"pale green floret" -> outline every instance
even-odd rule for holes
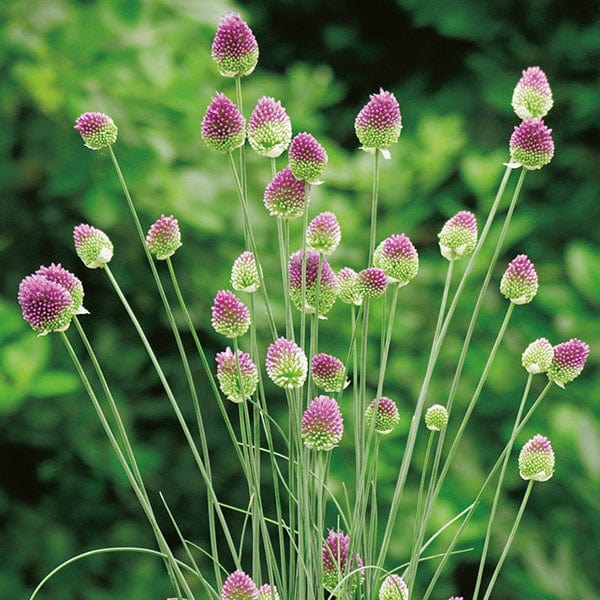
[[[325,164],[311,161],[296,160],[290,159],[290,167],[295,178],[315,185],[321,183],[321,177],[325,170]]]
[[[286,149],[290,143],[292,135],[291,123],[288,121],[271,121],[255,129],[248,137],[250,144],[254,151],[261,156],[271,158],[278,158]]]
[[[546,94],[542,94],[537,90],[528,86],[517,86],[514,92],[512,100],[512,106],[517,116],[524,120],[532,118],[541,118],[547,115],[553,105],[553,97]]]
[[[304,309],[306,313],[315,314],[318,300],[319,317],[324,319],[326,314],[330,311],[334,304],[338,294],[336,286],[328,287],[314,285],[305,289],[305,304]],[[290,297],[294,305],[298,310],[302,310],[302,290],[294,287],[290,289]]]
[[[87,268],[101,268],[112,260],[114,248],[111,240],[102,231],[97,231],[80,243],[76,249],[77,254]]]
[[[542,451],[538,452],[529,450],[520,454],[519,459],[519,468],[520,476],[526,480],[531,480],[539,482],[544,482],[548,480],[552,477],[554,470],[554,455]]]
[[[426,412],[425,417],[425,423],[427,428],[432,431],[440,431],[446,427],[448,423],[449,417],[447,409],[444,406],[437,404],[430,406]]]
[[[221,372],[217,372],[217,376],[222,393],[232,402],[236,403],[240,403],[249,398],[254,394],[258,383],[258,373],[255,371],[245,373],[241,373],[241,386],[240,383],[240,375],[235,371],[225,370]]]
[[[158,236],[149,243],[147,244],[150,252],[155,255],[157,260],[165,260],[171,257],[182,244],[178,239],[174,239],[170,236]]]
[[[355,126],[356,134],[364,149],[388,149],[393,143],[397,143],[402,127],[401,122],[393,126],[382,128],[378,128],[372,125],[364,126]]]
[[[522,354],[522,365],[529,374],[536,374],[545,373],[550,368],[554,355],[554,351],[551,344],[546,339],[540,339],[531,343]]]
[[[550,163],[552,159],[552,155],[551,153],[539,150],[533,150],[516,147],[511,150],[511,162],[519,165],[528,170],[537,170]]]
[[[118,129],[114,122],[109,118],[100,131],[85,135],[83,138],[85,146],[93,150],[98,150],[109,146],[115,143],[117,139]]]
[[[530,303],[536,295],[538,288],[537,282],[534,283],[510,276],[503,276],[500,287],[501,293],[514,304],[519,305]]]
[[[439,245],[442,256],[448,260],[457,260],[464,256],[472,253],[476,246],[477,242],[477,234],[467,228],[454,225],[446,226],[446,224],[438,235],[439,239]]]
[[[259,50],[257,49],[248,53],[238,57],[229,57],[231,56],[219,57],[213,56],[221,76],[232,78],[237,77],[250,75],[254,70],[257,65],[259,56]]]

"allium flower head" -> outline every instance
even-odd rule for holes
[[[87,268],[101,268],[111,260],[113,256],[113,244],[106,234],[98,228],[85,224],[80,224],[74,228],[73,236],[76,253]]]
[[[248,139],[253,150],[261,156],[272,158],[279,157],[289,146],[292,135],[292,128],[290,118],[281,103],[273,98],[263,96],[258,101],[252,113],[248,123]]]
[[[438,235],[441,254],[448,260],[455,260],[472,253],[476,246],[478,237],[477,223],[474,214],[468,211],[461,211],[447,221]]]
[[[265,584],[259,588],[257,600],[280,600],[280,596],[276,587],[268,584]]]
[[[349,267],[345,267],[338,272],[338,295],[343,302],[348,304],[361,305],[363,300],[358,285],[358,275],[354,270]]]
[[[256,67],[259,55],[259,50],[257,42],[250,27],[237,15],[231,13],[223,17],[217,30],[212,44],[211,55],[217,66],[221,75],[227,77],[237,77],[249,75]]]
[[[561,387],[575,379],[583,370],[589,354],[589,345],[576,338],[574,338],[566,342],[556,345],[553,349],[553,358],[547,372],[548,378]]]
[[[390,145],[397,142],[401,132],[402,126],[400,107],[393,93],[380,89],[380,93],[370,95],[370,100],[361,110],[355,120],[355,131],[364,151],[387,150]],[[389,157],[389,152],[383,155]]]
[[[243,302],[236,297],[230,290],[220,290],[215,297],[212,308],[212,325],[216,332],[230,338],[235,338],[245,334],[250,325],[250,314],[248,309]]]
[[[400,418],[396,404],[389,398],[384,396],[377,399],[373,400],[366,409],[365,414],[365,420],[370,425],[374,417],[374,430],[381,435],[386,435],[392,432],[394,428],[398,425]]]
[[[554,471],[555,457],[550,441],[544,436],[537,434],[524,445],[519,455],[518,461],[520,476],[526,480],[532,480],[542,482],[546,481],[552,477]]]
[[[327,260],[316,252],[307,249],[305,263],[305,312],[315,313],[318,307],[319,317],[327,314],[331,309],[337,297],[337,279]],[[297,310],[302,310],[302,250],[291,255],[289,263],[289,275],[290,297]],[[321,263],[320,270],[320,280],[319,277],[319,263]]]
[[[341,240],[341,230],[336,216],[330,212],[323,212],[314,217],[308,226],[306,234],[306,239],[308,248],[326,255],[332,254],[338,246]]]
[[[537,374],[547,372],[552,362],[554,355],[554,350],[550,342],[545,338],[539,338],[531,343],[524,351],[521,358],[522,366],[531,374]]]
[[[233,263],[230,281],[234,290],[250,293],[255,292],[260,286],[260,280],[258,270],[253,253],[245,250]]]
[[[370,267],[359,271],[357,278],[357,285],[359,293],[363,299],[374,299],[384,294],[388,284],[388,280],[383,270],[376,267]]]
[[[313,400],[305,411],[302,418],[301,425],[302,440],[305,446],[312,450],[325,451],[333,450],[339,443],[343,434],[343,418],[339,407],[336,401],[331,397],[324,395],[320,395]]]
[[[552,91],[550,87],[545,73],[537,66],[534,66],[522,71],[522,76],[514,90],[512,100],[512,105],[515,112],[521,119],[541,118],[545,116],[553,106],[553,100]]]
[[[324,353],[319,353],[312,358],[311,367],[311,375],[316,386],[327,392],[333,393],[337,393],[347,386],[349,382],[344,380],[345,371],[344,364],[337,357]]]
[[[267,373],[272,381],[278,386],[284,388],[297,388],[302,387],[306,379],[308,367],[307,357],[303,351],[294,341],[281,337],[271,344],[268,349],[266,359],[266,367]]]
[[[72,273],[63,267],[60,263],[56,264],[53,263],[49,266],[41,266],[35,273],[35,275],[40,275],[51,281],[57,283],[66,289],[69,293],[73,302],[73,308],[74,314],[86,314],[89,312],[82,306],[84,295],[83,286],[81,280]]]
[[[355,557],[349,554],[350,538],[341,530],[336,530],[330,529],[327,537],[322,547],[323,575],[323,584],[326,590],[331,592],[348,572],[358,568],[360,570],[350,578],[349,592],[354,591],[358,585],[364,578],[364,573],[362,569],[363,563],[360,555],[356,555],[356,565],[355,562]]]
[[[428,408],[425,415],[425,423],[427,428],[431,431],[440,431],[446,427],[449,419],[448,411],[443,405],[435,404]]]
[[[312,135],[306,132],[297,134],[293,139],[288,152],[291,171],[296,178],[314,184],[319,183],[325,169],[328,159],[326,151]]]
[[[525,254],[516,257],[511,261],[502,277],[500,285],[500,290],[503,295],[512,302],[519,305],[531,302],[538,290],[538,278],[533,264]]]
[[[404,234],[394,234],[381,242],[375,250],[373,260],[374,266],[382,269],[389,279],[401,285],[405,285],[411,281],[418,273],[419,263],[418,253],[408,236]]]
[[[554,143],[552,137],[552,130],[547,127],[541,119],[533,118],[522,122],[519,126],[515,127],[510,139],[509,145],[511,161],[511,165],[521,166],[529,170],[534,170],[539,169],[547,164],[551,161],[554,154]]]
[[[229,152],[243,145],[245,140],[245,120],[235,104],[224,93],[217,93],[209,105],[204,116],[201,129],[202,137],[207,146],[212,149],[224,153]]]
[[[159,260],[165,260],[174,254],[177,249],[182,246],[179,225],[177,219],[172,216],[162,215],[150,228],[146,237],[146,244],[150,252]]]
[[[238,569],[227,577],[221,590],[221,600],[258,600],[258,588],[249,575]]]
[[[258,371],[256,366],[248,354],[239,350],[236,353],[232,352],[231,348],[227,347],[225,351],[221,352],[216,355],[217,368],[217,376],[221,391],[231,402],[240,403],[244,400],[251,397],[255,391],[258,383]]]
[[[402,577],[396,574],[388,575],[383,582],[379,592],[378,600],[408,600],[409,596],[409,591],[407,586]]]
[[[74,127],[80,134],[84,142],[85,146],[93,150],[98,150],[114,144],[117,139],[118,128],[110,117],[105,114],[97,112],[87,112],[80,115],[77,119]]]
[[[278,172],[267,186],[265,190],[263,201],[270,215],[280,217],[284,219],[290,219],[299,217],[303,215],[306,200],[305,185],[303,181],[297,179],[293,174],[289,166]]]

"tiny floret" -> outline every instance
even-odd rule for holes
[[[312,450],[323,451],[329,451],[336,447],[339,443],[343,434],[343,418],[339,407],[336,401],[332,398],[325,395],[321,395],[314,399],[309,405],[303,415],[301,425],[302,439],[305,446]]]
[[[235,338],[245,334],[250,325],[250,314],[248,309],[243,302],[236,297],[230,290],[221,290],[216,294],[212,308],[212,325],[216,332],[221,334],[229,338]]]
[[[223,17],[217,30],[212,44],[211,55],[217,66],[221,75],[227,77],[239,77],[251,74],[257,65],[259,54],[258,44],[252,31],[246,22],[242,20],[240,16],[231,13]]]
[[[533,118],[522,122],[520,125],[515,127],[510,139],[509,145],[511,161],[511,165],[516,167],[521,166],[526,169],[531,170],[537,170],[549,163],[552,159],[554,154],[554,143],[552,137],[552,130],[547,127],[541,119]]]
[[[268,349],[266,359],[266,371],[272,381],[278,386],[284,388],[301,388],[307,378],[308,364],[306,354],[294,341],[281,337],[271,344]]]
[[[87,268],[101,268],[112,260],[114,250],[112,242],[102,230],[87,224],[80,224],[74,228],[73,234],[75,249],[78,256]]]
[[[290,297],[297,310],[304,310],[309,313],[316,313],[318,303],[318,316],[325,316],[334,305],[337,295],[337,278],[326,258],[322,257],[315,251],[307,250],[304,262],[305,284],[305,303],[302,307],[303,255],[301,249],[290,257],[289,268],[289,277]]]
[[[554,471],[555,459],[554,453],[550,442],[544,435],[537,434],[524,445],[519,455],[518,461],[520,476],[526,480],[532,480],[542,482],[546,481],[552,477]]]
[[[358,275],[351,267],[343,267],[338,274],[338,296],[344,303],[357,305],[361,305],[363,301],[358,284]]]
[[[178,248],[182,246],[179,225],[177,219],[171,215],[167,217],[163,214],[150,228],[146,237],[146,244],[151,254],[155,255],[158,260],[165,260],[173,255]]]
[[[448,423],[449,417],[446,407],[438,404],[434,404],[427,409],[425,416],[425,423],[427,428],[431,431],[440,431],[446,427]]]
[[[389,398],[384,396],[373,400],[366,409],[365,414],[365,419],[369,427],[374,420],[374,430],[381,435],[387,435],[393,431],[400,421],[399,413],[396,404]]]
[[[526,255],[522,254],[517,256],[511,261],[502,277],[500,285],[500,291],[508,300],[517,305],[529,303],[536,295],[538,288],[538,278],[533,264]]]
[[[307,228],[306,239],[308,248],[326,255],[332,254],[338,246],[341,240],[341,230],[336,216],[330,212],[323,212],[314,217]]]
[[[383,270],[375,267],[370,267],[359,271],[357,278],[357,285],[359,293],[363,300],[377,298],[384,294],[388,284],[388,280]]]
[[[350,538],[341,530],[337,530],[330,529],[327,537],[322,547],[323,583],[326,590],[332,592],[344,577],[352,571],[358,570],[348,579],[349,583],[346,589],[349,593],[353,593],[360,582],[364,579],[363,562],[359,554],[356,555],[356,561],[354,556],[349,554]]]
[[[244,144],[245,138],[245,120],[236,105],[223,93],[217,93],[207,108],[202,122],[201,131],[202,137],[207,146],[212,149],[222,153],[230,152]]]
[[[73,307],[74,314],[86,314],[89,312],[81,305],[83,304],[84,292],[81,280],[72,273],[63,267],[60,263],[56,264],[53,263],[49,266],[41,266],[35,273],[35,275],[40,275],[51,281],[59,284],[68,291],[73,301]]]
[[[380,89],[380,93],[370,95],[370,100],[361,110],[355,120],[355,131],[364,151],[373,152],[377,150],[386,151],[392,144],[397,142],[401,132],[402,126],[400,107],[393,93]],[[384,157],[389,158],[389,152],[384,152]]]
[[[310,134],[305,132],[297,134],[293,139],[288,152],[289,158],[289,165],[294,176],[298,179],[314,184],[321,183],[321,178],[324,172],[328,159],[326,151],[316,139]]]
[[[280,102],[270,97],[261,97],[252,113],[248,123],[248,139],[253,150],[262,157],[278,158],[289,146],[292,135],[292,128],[290,118]]]
[[[265,584],[259,588],[257,600],[280,600],[280,596],[276,587],[268,584]]]
[[[283,219],[291,219],[299,217],[303,215],[306,201],[305,184],[294,176],[289,166],[277,173],[271,181],[266,187],[263,199],[264,204],[270,215],[280,217]]]
[[[452,596],[447,600],[464,600],[464,597]]]
[[[461,211],[447,221],[438,235],[441,254],[448,260],[456,260],[473,252],[476,246],[478,237],[477,222],[474,214],[468,211]]]
[[[232,352],[231,348],[227,347],[225,351],[221,352],[216,355],[217,368],[217,376],[221,390],[226,397],[232,402],[239,403],[252,396],[256,389],[258,382],[258,371],[256,366],[248,354],[239,350],[236,353]]]
[[[238,569],[227,577],[221,590],[221,600],[258,600],[258,589],[251,577],[241,570]]]
[[[233,263],[232,268],[230,281],[234,290],[252,293],[256,291],[260,286],[260,280],[257,265],[253,253],[245,250]]]
[[[417,251],[409,237],[404,234],[394,234],[381,242],[374,252],[373,261],[374,266],[382,269],[390,281],[402,286],[407,284],[417,275],[419,266],[419,260]]]
[[[409,596],[409,591],[407,586],[402,577],[396,574],[388,575],[383,582],[379,592],[378,600],[408,600]]]
[[[110,117],[105,114],[97,112],[87,112],[80,115],[77,119],[74,127],[80,134],[84,142],[85,146],[93,150],[98,150],[114,144],[117,139],[118,128]]]
[[[553,95],[546,74],[537,66],[532,66],[522,71],[522,76],[514,90],[512,100],[512,106],[518,116],[524,120],[534,118],[543,118],[549,112],[553,105]]]
[[[319,353],[312,358],[311,367],[311,375],[316,386],[330,393],[338,393],[350,383],[345,380],[345,370],[344,365],[341,360],[334,356],[324,353]]]
[[[552,344],[545,338],[540,338],[530,343],[523,353],[521,361],[526,371],[531,374],[537,374],[547,372],[553,360],[554,354],[554,350]]]
[[[547,373],[548,378],[559,386],[564,388],[565,384],[570,382],[580,375],[586,363],[589,353],[589,345],[576,337],[566,342],[556,345],[553,350],[553,358]]]

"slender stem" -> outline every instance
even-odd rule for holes
[[[371,214],[370,237],[368,263],[368,267],[372,266],[376,240],[377,212],[379,188],[380,153],[376,150],[374,155],[373,178],[371,205]]]
[[[307,267],[306,263],[307,257],[307,247],[306,234],[308,226],[308,209],[310,198],[311,185],[307,182],[305,182],[305,194],[303,218],[303,223],[301,256],[302,260],[301,269],[301,299],[300,332],[300,344],[303,350],[306,348],[306,338],[306,297],[307,293],[306,284],[306,273]]]
[[[289,227],[287,220],[283,220],[281,217],[277,217],[277,225],[279,248],[282,282],[285,314],[286,320],[286,337],[294,341],[294,335],[293,320],[289,292],[289,273],[288,269],[289,253],[289,248],[287,244],[286,233],[285,229]]]
[[[388,322],[383,347],[381,358],[376,395],[376,398],[380,398],[382,394],[385,375],[393,331],[397,303],[399,292],[401,285],[395,284],[393,290]]]

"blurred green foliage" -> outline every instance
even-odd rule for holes
[[[500,178],[512,127],[517,124],[509,100],[522,68],[537,63],[549,74],[556,104],[546,121],[554,130],[556,156],[549,166],[528,176],[497,273],[517,252],[529,253],[540,275],[540,292],[532,305],[517,309],[433,521],[438,527],[469,503],[507,434],[526,377],[519,365],[520,352],[532,340],[543,335],[555,343],[577,335],[593,348],[585,373],[564,391],[555,388],[523,436],[543,431],[553,440],[557,457],[557,475],[535,492],[497,589],[497,597],[560,600],[600,599],[597,559],[600,552],[600,381],[598,369],[600,285],[599,192],[600,5],[593,0],[576,3],[459,0],[451,3],[381,0],[359,10],[348,2],[266,0],[240,4],[262,48],[258,69],[244,84],[246,117],[260,95],[274,95],[286,106],[296,132],[310,130],[324,143],[330,157],[325,186],[315,189],[311,211],[334,210],[342,225],[344,241],[332,265],[360,268],[366,261],[372,159],[356,150],[352,120],[370,94],[383,87],[395,93],[401,105],[405,130],[390,162],[382,164],[379,237],[402,231],[410,236],[422,256],[419,278],[402,291],[385,392],[399,402],[404,417],[401,429],[382,445],[381,483],[395,481],[409,419],[424,369],[446,267],[436,248],[436,235],[445,219],[464,207],[484,218]],[[91,109],[109,113],[121,129],[116,151],[146,226],[165,212],[179,217],[185,244],[174,260],[199,331],[211,356],[224,344],[210,329],[209,310],[215,291],[228,285],[229,264],[243,250],[241,218],[226,160],[203,147],[198,130],[202,115],[215,89],[234,96],[233,82],[220,79],[210,58],[210,43],[220,16],[235,6],[219,0],[11,0],[0,5],[0,223],[0,548],[0,589],[6,597],[24,598],[50,569],[74,554],[104,545],[152,545],[151,537],[58,338],[37,338],[21,319],[15,298],[20,279],[42,264],[60,261],[83,279],[90,316],[83,320],[136,438],[140,462],[158,506],[158,491],[163,491],[186,536],[202,545],[207,537],[202,484],[143,351],[101,273],[84,270],[72,251],[71,228],[84,220],[106,230],[115,244],[114,269],[182,397],[186,397],[169,335],[107,155],[86,150],[71,126],[78,114]],[[110,555],[93,557],[63,571],[41,596],[54,599],[163,598],[170,593],[160,562],[147,557]],[[260,202],[270,176],[268,164],[250,155],[249,187],[258,243],[278,316],[282,314],[274,229]],[[459,410],[469,400],[506,306],[491,286],[457,398]],[[451,329],[428,398],[443,403],[475,295],[471,286]],[[218,486],[225,500],[236,502],[237,469],[233,455],[223,444],[216,407],[205,403]],[[321,328],[322,350],[343,356],[348,339],[347,306],[337,305]],[[513,469],[502,504],[489,564],[498,556],[524,487]],[[477,562],[467,554],[454,559],[436,595],[469,594]],[[398,562],[406,559],[416,490],[406,492],[392,551]],[[479,511],[460,546],[480,548],[485,526],[485,511]],[[333,466],[339,482],[349,479],[350,445],[334,453]],[[482,276],[489,253],[483,253],[474,274]],[[273,413],[284,408],[275,391]],[[422,461],[424,448],[418,443],[415,465]],[[292,223],[293,239],[299,240],[299,224]],[[418,481],[418,469],[411,470],[410,482]],[[198,383],[206,381],[197,364]],[[375,351],[369,356],[375,373]]]

